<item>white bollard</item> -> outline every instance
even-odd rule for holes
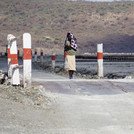
[[[52,67],[54,70],[55,66],[55,53],[53,53],[52,56]]]
[[[34,60],[36,63],[37,61],[37,49],[35,49]]]
[[[10,51],[11,43],[9,39],[10,39],[10,36],[13,36],[9,34],[7,37],[8,45],[8,53],[7,51],[8,57],[8,62],[7,60],[8,64],[8,78],[11,78],[12,76],[11,62],[11,58]]]
[[[20,85],[19,70],[18,65],[18,61],[17,48],[17,44],[16,37],[12,35],[9,39],[9,40],[11,44],[10,51],[11,57],[11,61],[12,75],[12,85]]]
[[[43,63],[43,50],[41,50],[40,55],[40,61],[42,65]]]
[[[99,77],[103,77],[103,44],[101,43],[102,44],[97,44],[97,54],[98,68],[98,75]]]
[[[31,57],[31,35],[28,33],[24,33],[23,36],[23,79],[24,87],[27,86],[31,86],[31,72],[32,68]]]
[[[2,52],[2,56],[4,57],[5,56],[5,52]]]
[[[68,64],[66,56],[66,52],[64,52],[64,70],[67,70],[68,68]]]

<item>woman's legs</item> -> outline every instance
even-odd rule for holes
[[[72,79],[74,71],[73,70],[69,70],[69,79]]]

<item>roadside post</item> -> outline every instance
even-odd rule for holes
[[[64,69],[65,71],[68,67],[68,64],[66,56],[66,52],[64,52]]]
[[[53,53],[52,56],[52,67],[54,70],[55,66],[55,53]]]
[[[12,74],[11,64],[11,60],[10,49],[11,45],[10,38],[12,35],[10,33],[7,37],[8,45],[8,52],[7,53],[8,59],[7,63],[8,61],[8,77],[11,78]]]
[[[102,44],[97,44],[97,54],[98,68],[97,67],[98,70],[98,75],[99,77],[103,77],[103,44],[101,43]]]
[[[34,60],[36,63],[37,61],[37,49],[35,49]]]
[[[17,47],[17,43],[16,39],[17,39],[15,36],[11,35],[9,37],[10,45],[11,43],[10,49],[11,63],[12,77],[11,82],[12,80],[12,85],[16,85],[14,86],[20,85],[19,71],[18,62]]]
[[[27,86],[31,86],[31,78],[32,74],[30,73],[32,73],[32,69],[31,56],[31,45],[32,47],[31,39],[31,35],[28,33],[24,33],[23,36],[23,79],[24,87]]]
[[[43,50],[41,50],[40,53],[40,61],[42,65],[43,63]]]

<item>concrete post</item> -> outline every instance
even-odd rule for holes
[[[64,70],[67,70],[68,66],[68,64],[66,56],[66,52],[64,52]]]
[[[31,35],[28,33],[24,33],[23,36],[23,78],[24,88],[27,84],[27,86],[31,86],[31,79],[32,73],[31,75],[32,70],[31,72],[32,68],[31,57]]]
[[[54,70],[55,66],[55,53],[53,53],[52,56],[52,67]]]
[[[40,55],[40,61],[42,65],[43,63],[43,50],[41,50]]]
[[[8,62],[7,60],[8,64],[8,78],[11,78],[12,76],[11,62],[10,48],[11,47],[10,38],[10,33],[7,37],[8,44],[8,48],[7,52],[8,56]]]
[[[2,56],[5,56],[5,52],[2,52]]]
[[[36,63],[37,61],[37,49],[35,49],[34,60]]]
[[[11,41],[10,53],[11,57],[11,61],[12,75],[12,79],[11,82],[12,80],[12,85],[20,85],[19,70],[18,65],[18,61],[17,48],[17,44],[16,37],[12,35],[11,35],[9,39],[10,43]]]
[[[97,52],[98,66],[98,75],[99,77],[103,77],[103,44],[97,44]]]

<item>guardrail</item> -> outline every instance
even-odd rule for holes
[[[122,61],[126,62],[124,61],[134,62],[134,53],[103,53],[103,58],[104,62],[119,62],[117,61],[124,62]],[[79,62],[97,62],[97,53],[90,53],[86,54],[76,54],[76,61]],[[61,58],[56,58],[56,60],[57,62],[65,60],[64,59],[64,55],[62,54],[56,54],[56,57],[60,57]],[[44,57],[46,57],[51,60],[51,58],[52,54],[43,54],[43,59],[47,59]],[[1,52],[0,53],[0,57],[6,57],[7,55],[7,53]],[[40,55],[37,55],[38,60],[36,61],[40,61]],[[22,55],[24,54],[20,54],[20,58]],[[34,58],[34,55],[33,56]]]
[[[126,61],[133,62],[134,60],[134,53],[103,53],[103,61],[106,62],[119,62],[117,61],[124,62],[128,62]],[[76,55],[76,61],[79,62],[97,62],[97,53],[88,53],[90,54],[86,54]]]
[[[106,62],[134,62],[134,53],[103,53],[103,61]],[[87,54],[77,54],[76,57],[76,62],[97,62],[97,53],[91,53]],[[63,62],[64,60],[64,55],[62,54],[56,54],[56,58],[55,61],[58,62]],[[52,56],[52,54],[43,54],[43,60],[47,60],[46,59],[51,62]],[[6,57],[7,55],[6,53],[0,52],[0,57]],[[37,55],[37,60],[39,63],[40,59],[40,55]],[[34,59],[34,55],[31,57],[33,57],[33,61],[35,61]],[[21,58],[22,53],[20,56]]]

